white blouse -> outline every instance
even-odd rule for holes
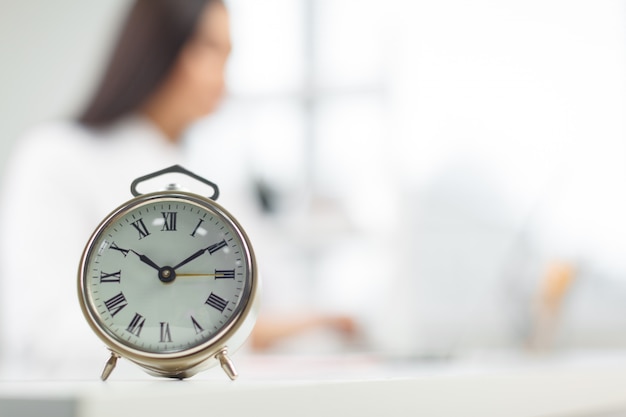
[[[89,237],[100,221],[115,208],[132,197],[129,186],[135,178],[175,164],[184,164],[181,149],[171,143],[149,121],[133,116],[101,132],[89,129],[72,122],[60,122],[36,128],[19,141],[5,173],[0,221],[0,354],[2,358],[0,373],[25,377],[31,375],[79,374],[86,364],[95,377],[108,355],[107,350],[88,327],[81,313],[77,299],[77,273],[80,256]]]

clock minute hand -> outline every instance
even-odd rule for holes
[[[197,258],[203,254],[209,248],[204,248],[199,250],[172,268],[173,269],[175,270],[193,260]]]
[[[153,268],[157,270],[161,270],[161,267],[159,266],[153,261],[145,255],[139,253],[131,249],[132,252],[138,256],[140,260]]]

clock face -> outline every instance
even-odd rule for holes
[[[252,268],[251,254],[245,235],[220,207],[189,196],[157,196],[139,200],[111,215],[100,227],[92,239],[82,265],[82,290],[90,316],[109,338],[130,348],[143,352],[162,354],[182,352],[213,341],[233,324],[245,306],[251,292]]]

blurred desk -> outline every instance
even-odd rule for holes
[[[128,380],[125,375],[113,374],[110,381],[103,383],[95,380],[0,381],[0,416],[92,417],[161,416],[298,416],[412,416],[549,417],[609,417],[626,416],[626,355],[616,355],[559,357],[528,360],[520,358],[484,361],[477,359],[437,362],[384,360],[368,357],[345,357],[300,359],[253,357],[238,362],[241,378],[232,384],[224,376],[212,371],[186,381],[160,380],[136,374],[137,380]]]

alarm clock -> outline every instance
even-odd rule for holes
[[[142,366],[150,375],[183,379],[218,364],[232,380],[238,374],[229,356],[240,347],[251,332],[255,322],[258,308],[259,277],[252,245],[242,226],[229,212],[215,201],[220,193],[217,185],[177,165],[139,178],[131,183],[131,193],[135,196],[111,212],[97,227],[86,244],[80,263],[78,277],[78,296],[81,308],[89,325],[111,352],[101,376],[106,381],[120,357]],[[208,198],[169,185],[164,191],[141,194],[136,190],[139,183],[170,173],[184,174],[211,187],[214,193]]]

